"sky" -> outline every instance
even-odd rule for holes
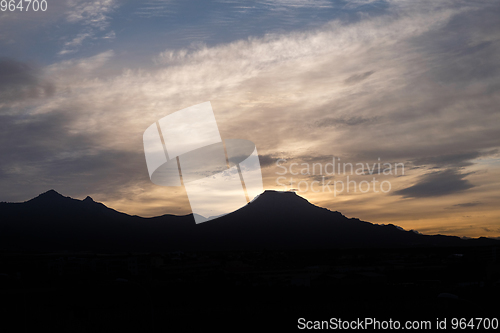
[[[424,0],[420,1],[325,0],[187,1],[48,1],[46,11],[0,11],[0,201],[23,202],[52,188],[66,196],[82,199],[88,195],[116,210],[145,217],[166,214],[182,215],[192,213],[184,187],[160,187],[150,181],[144,154],[143,133],[155,121],[178,110],[210,101],[222,139],[244,139],[254,142],[259,155],[265,189],[297,192],[313,204],[373,223],[393,224],[425,234],[442,234],[469,237],[500,237],[500,19],[499,1]],[[351,163],[354,172],[327,172],[330,163]],[[338,189],[350,181],[351,191]],[[381,191],[372,180],[385,184]]]

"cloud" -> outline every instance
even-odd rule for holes
[[[178,9],[179,3],[174,0],[151,0],[149,1],[141,2],[140,7],[134,13],[139,16],[148,18],[155,17],[167,17],[173,15],[176,11]]]
[[[20,62],[16,60],[8,58],[0,58],[0,109],[8,102],[16,101],[40,97],[50,97],[55,91],[54,85],[47,81],[40,78],[40,69],[34,67],[26,63]]]
[[[466,152],[454,154],[448,154],[436,156],[428,156],[416,159],[413,162],[414,165],[419,166],[432,165],[436,167],[450,167],[448,166],[457,167],[463,167],[472,165],[474,164],[470,161],[478,158],[482,156],[491,154],[491,152],[486,152],[475,151],[471,152]]]
[[[83,26],[82,31],[75,36],[72,40],[65,42],[63,48],[58,54],[61,55],[65,55],[77,52],[85,40],[93,38],[97,33],[99,31],[104,31],[109,25],[110,17],[108,16],[112,11],[118,7],[117,3],[113,0],[91,1],[86,1],[70,0],[68,3],[69,9],[66,13],[66,21],[73,24],[79,24]],[[115,36],[114,30],[105,34],[102,38],[109,39]]]
[[[331,118],[326,118],[319,121],[316,121],[314,125],[318,127],[328,127],[332,126],[336,127],[349,126],[355,126],[363,124],[369,124],[377,121],[377,117],[368,118],[360,116],[354,116],[350,117],[344,116],[339,117]]]
[[[81,82],[91,77],[95,77],[98,69],[102,69],[115,54],[113,50],[109,50],[87,58],[77,58],[63,61],[47,66],[44,70],[44,74],[45,76],[53,79],[60,86],[68,89],[77,82]]]
[[[116,33],[114,31],[110,31],[110,32],[103,36],[102,38],[105,39],[112,39],[116,38]]]
[[[22,200],[27,199],[21,195],[27,192],[43,192],[47,188],[57,186],[64,192],[71,194],[77,193],[83,189],[87,192],[100,193],[107,192],[112,198],[124,188],[128,188],[139,181],[145,182],[149,180],[147,172],[137,172],[145,167],[144,154],[140,150],[128,151],[122,149],[100,148],[100,137],[93,137],[84,132],[77,132],[73,133],[63,130],[78,121],[78,110],[55,110],[49,113],[38,114],[27,117],[19,117],[11,115],[0,116],[0,141],[4,143],[0,148],[0,156],[10,156],[10,161],[3,160],[0,164],[0,174],[2,174],[2,185],[9,189],[9,195]],[[108,192],[107,186],[113,187],[114,195]]]
[[[366,79],[374,73],[376,72],[374,71],[368,71],[361,74],[356,74],[352,75],[345,80],[344,82],[347,84],[355,84],[360,82]]]
[[[423,175],[416,184],[406,188],[394,192],[395,195],[400,195],[406,198],[414,198],[437,197],[462,192],[474,187],[468,180],[464,179],[468,174],[462,174],[453,169],[448,169],[446,170],[434,172]]]
[[[467,203],[456,204],[451,208],[455,207],[466,208],[470,207],[474,207],[483,204],[480,202],[469,202]]]
[[[79,34],[74,38],[74,39],[64,44],[64,48],[59,52],[59,55],[62,55],[76,52],[78,49],[82,44],[85,39],[93,37],[93,33],[91,32],[83,32]]]
[[[4,87],[10,85],[28,85],[33,84],[37,81],[35,76],[34,69],[28,65],[20,62],[13,59],[5,58],[0,58],[0,86]]]
[[[377,5],[383,3],[382,1],[378,0],[347,0],[343,8],[355,9],[356,8],[367,5]]]
[[[67,21],[71,23],[81,23],[87,26],[90,26],[102,30],[109,25],[109,17],[106,15],[111,12],[116,6],[115,0],[87,1],[73,1],[75,0],[69,2],[70,10],[67,11]]]
[[[250,12],[258,13],[262,16],[274,16],[284,17],[284,12],[303,9],[320,9],[331,8],[336,6],[333,2],[326,0],[260,0],[249,2],[244,2],[232,0],[215,0],[212,5],[213,7],[210,14],[218,18],[217,12],[221,7],[225,9],[221,14],[226,14],[225,21],[233,19],[231,14],[237,13],[240,14],[247,14]],[[175,15],[179,15],[179,11],[184,10],[182,0],[150,0],[141,3],[135,14],[139,16],[148,18],[153,17],[171,17]]]
[[[259,154],[259,159],[261,167],[264,168],[270,166],[274,164],[278,161],[279,158],[273,155]]]
[[[277,8],[305,8],[303,7],[312,8],[318,7],[323,8],[333,7],[332,2],[325,0],[266,0],[262,1],[257,1],[257,2],[270,7]]]

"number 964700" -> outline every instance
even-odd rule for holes
[[[1,11],[12,11],[10,12],[17,11],[46,11],[48,6],[46,0],[0,0],[0,7]]]

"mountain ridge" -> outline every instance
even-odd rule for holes
[[[342,248],[385,248],[435,246],[461,246],[499,244],[497,240],[487,238],[464,240],[456,236],[424,235],[405,230],[392,224],[384,225],[375,224],[354,218],[348,218],[339,212],[316,206],[294,192],[265,191],[255,200],[231,213],[205,223],[195,224],[192,214],[178,216],[169,214],[147,218],[129,215],[110,208],[88,196],[83,200],[66,197],[52,189],[22,203],[1,203],[0,208],[0,249],[8,250],[47,251],[62,250],[79,251],[166,251],[174,249],[193,250],[226,250]]]

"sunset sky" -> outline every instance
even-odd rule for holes
[[[253,141],[259,153],[265,189],[299,190],[298,183],[310,185],[317,180],[315,187],[297,193],[316,205],[373,223],[390,223],[426,234],[442,234],[475,237],[500,237],[500,1],[483,1],[262,0],[250,1],[216,0],[113,1],[47,1],[47,11],[0,11],[0,201],[20,203],[52,188],[66,196],[82,199],[89,196],[121,212],[143,216],[192,213],[184,187],[161,187],[150,182],[143,149],[143,134],[147,127],[165,115],[210,100],[222,139],[238,138]],[[340,163],[361,163],[372,168],[374,163],[404,164],[404,174],[348,174],[352,181],[389,181],[389,192],[333,192],[333,181],[347,181],[347,174],[289,174],[282,175],[284,168],[300,171],[307,165],[332,163],[334,157]],[[293,181],[277,181],[281,175]]]

